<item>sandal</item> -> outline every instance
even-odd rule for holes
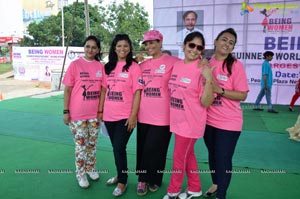
[[[118,177],[116,176],[112,177],[111,178],[107,180],[106,185],[113,185],[118,183]]]
[[[115,188],[112,194],[112,195],[117,197],[120,196],[124,194],[127,188],[127,184],[126,183],[123,189],[123,190],[117,187]]]

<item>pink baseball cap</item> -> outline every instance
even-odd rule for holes
[[[144,33],[144,38],[142,43],[146,42],[147,41],[151,41],[156,40],[163,41],[163,36],[159,31],[155,30],[151,30],[149,31]]]

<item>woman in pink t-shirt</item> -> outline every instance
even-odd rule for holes
[[[241,132],[243,123],[242,110],[240,106],[240,101],[244,101],[246,98],[249,90],[245,70],[242,63],[234,58],[231,53],[232,52],[237,41],[237,35],[233,28],[228,28],[220,33],[214,41],[215,49],[215,53],[210,61],[210,65],[216,67],[213,72],[214,76],[214,91],[216,95],[214,102],[207,110],[207,123],[204,136],[204,140],[208,150],[209,157],[209,164],[213,184],[204,195],[206,197],[210,197],[216,195],[216,198],[221,199],[225,199],[227,190],[231,179],[232,163],[232,159],[237,142]]]
[[[169,186],[167,190],[168,192],[163,199],[177,198],[187,198],[198,197],[202,195],[202,191],[198,168],[196,157],[194,151],[194,144],[196,143],[197,139],[203,137],[206,123],[206,108],[213,102],[212,69],[208,67],[199,67],[200,57],[204,49],[205,43],[203,35],[199,32],[192,32],[185,37],[183,47],[185,56],[184,60],[176,62],[173,69],[169,83],[170,95],[170,129],[175,135],[175,143],[173,157],[173,164],[172,173]],[[180,194],[185,173],[187,175],[188,187],[186,188],[186,192]]]
[[[144,38],[143,43],[147,52],[152,58],[148,59],[140,64],[142,72],[144,84],[144,89],[141,96],[141,100],[138,117],[137,130],[137,152],[136,173],[138,176],[137,195],[141,196],[146,194],[148,190],[148,186],[151,192],[155,192],[161,186],[166,162],[166,157],[171,136],[170,129],[170,106],[170,94],[168,90],[168,82],[170,78],[174,63],[181,59],[167,55],[163,55],[161,51],[163,39],[163,35],[158,30],[150,30],[144,34]]]
[[[89,183],[86,175],[87,173],[92,180],[98,180],[99,176],[95,166],[96,162],[96,146],[98,137],[100,114],[97,110],[98,110],[100,95],[100,90],[103,85],[104,71],[104,67],[100,62],[100,40],[94,36],[88,36],[84,43],[84,56],[72,62],[68,68],[64,77],[63,82],[65,86],[64,93],[64,123],[70,127],[71,131],[74,136],[75,148],[76,176],[80,187],[85,188],[89,187]]]
[[[103,118],[112,144],[117,172],[117,176],[110,178],[107,182],[108,185],[118,184],[113,193],[114,196],[120,196],[125,192],[127,185],[128,172],[127,161],[126,146],[134,128],[136,127],[137,117],[140,101],[140,97],[143,86],[142,76],[140,66],[134,61],[132,51],[132,43],[127,34],[117,34],[112,42],[109,53],[109,60],[107,64],[105,64],[106,82],[106,91],[104,103],[101,98],[100,106],[100,110],[103,111]]]

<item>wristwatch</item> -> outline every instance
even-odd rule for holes
[[[223,96],[225,93],[225,89],[223,87],[222,90],[221,95]]]

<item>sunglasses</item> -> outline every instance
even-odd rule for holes
[[[196,46],[197,48],[197,50],[200,51],[204,50],[204,47],[202,45],[198,45],[194,43],[189,43],[188,46],[189,48],[194,49]]]

